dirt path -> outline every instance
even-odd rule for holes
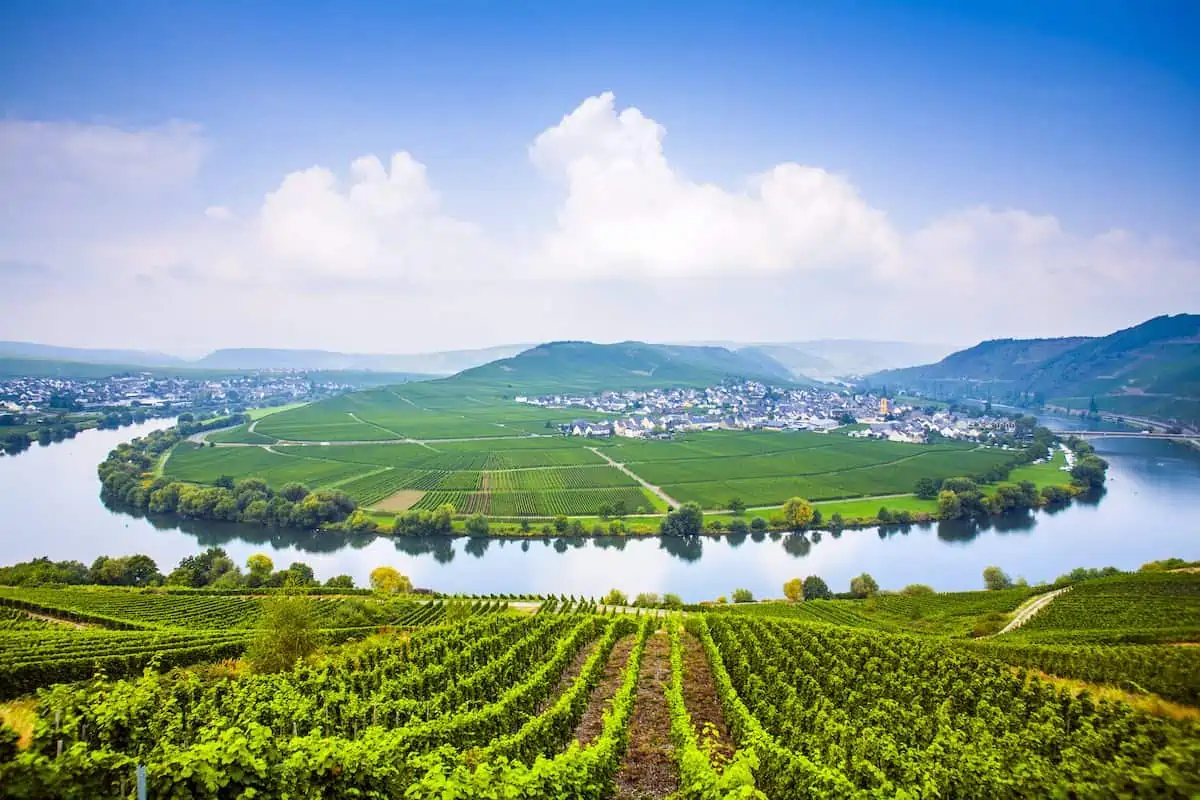
[[[1016,615],[997,635],[1008,633],[1017,629],[1023,625],[1059,595],[1067,591],[1071,588],[1070,586],[1042,595],[1023,608],[1019,609]]]
[[[640,476],[635,473],[622,463],[616,461],[606,454],[594,447],[586,448],[605,460],[611,465],[638,482],[644,488],[657,496],[671,507],[676,508],[681,504],[668,495],[661,488],[650,483]]]
[[[599,684],[594,688],[589,698],[588,705],[574,733],[574,738],[583,746],[590,744],[603,730],[603,716],[611,704],[612,699],[620,687],[624,669],[637,639],[636,634],[630,634],[618,640],[611,651],[603,670]]]
[[[666,704],[665,687],[670,679],[670,640],[665,630],[658,630],[648,639],[640,670],[627,750],[622,764],[615,777],[616,800],[661,800],[679,789],[678,773],[670,740],[670,714]]]
[[[84,629],[94,627],[88,624],[30,611],[25,609],[19,609],[32,618],[66,627],[78,629]]]
[[[700,641],[690,633],[684,633],[682,638],[683,654],[683,690],[685,705],[692,719],[694,729],[702,747],[708,749],[714,767],[720,768],[732,758],[736,749],[727,727],[708,659]]]
[[[537,705],[534,716],[539,716],[555,703],[559,698],[575,681],[579,676],[584,665],[600,644],[600,637],[583,647],[561,675],[559,680],[549,694]]]

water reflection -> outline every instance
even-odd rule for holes
[[[348,536],[225,523],[180,520],[101,504],[95,467],[115,444],[168,423],[157,422],[118,431],[89,431],[52,448],[35,448],[14,459],[0,459],[0,564],[41,556],[89,562],[101,554],[147,553],[164,571],[204,546],[222,546],[240,563],[255,552],[265,552],[281,565],[300,560],[310,564],[320,578],[349,573],[362,586],[372,568],[389,563],[412,577],[416,584],[448,591],[539,592],[599,595],[608,590],[676,592],[688,600],[711,598],[742,585],[760,596],[778,596],[784,579],[818,573],[838,592],[847,589],[849,578],[867,570],[886,588],[926,582],[940,589],[980,588],[982,568],[993,563],[1033,580],[1050,579],[1079,565],[1135,568],[1145,561],[1171,556],[1200,559],[1200,542],[1190,521],[1200,516],[1200,452],[1170,442],[1122,439],[1094,439],[1097,452],[1111,462],[1109,488],[1065,507],[977,521],[961,520],[840,532],[770,533],[762,531],[690,538],[552,537],[512,540],[480,538]]]

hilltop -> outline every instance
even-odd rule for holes
[[[1035,399],[1074,409],[1087,408],[1094,396],[1098,409],[1123,414],[1153,416],[1189,422],[1200,420],[1200,315],[1182,314],[1173,316],[1161,316],[1102,337],[1021,340],[1009,339],[987,341],[949,356],[935,364],[876,373],[868,377],[869,384],[915,389],[939,396],[990,396],[996,399]]]
[[[748,378],[774,382],[792,382],[792,374],[787,368],[765,354],[736,352],[720,347],[652,344],[630,341],[613,344],[601,344],[579,341],[563,341],[538,345],[513,356],[464,371],[442,382],[447,385],[486,385],[531,391],[575,391],[677,386],[709,386],[730,378]]]

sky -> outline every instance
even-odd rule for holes
[[[1189,0],[1012,2],[521,2],[178,2],[10,0],[0,5],[0,338],[93,347],[135,347],[195,356],[219,347],[288,347],[402,353],[563,339],[785,341],[851,337],[967,345],[986,338],[1103,334],[1163,313],[1200,312],[1200,48],[1200,5]]]

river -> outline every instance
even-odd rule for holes
[[[920,582],[945,591],[982,588],[981,570],[992,563],[1032,582],[1051,579],[1077,566],[1134,568],[1149,560],[1174,556],[1200,560],[1200,451],[1175,442],[1125,439],[1097,439],[1094,446],[1110,463],[1108,488],[1103,498],[1052,513],[1038,512],[998,520],[984,529],[957,522],[897,529],[850,530],[841,534],[775,535],[700,539],[689,542],[666,539],[400,539],[303,534],[238,525],[138,518],[107,509],[100,501],[95,467],[116,444],[170,423],[160,420],[114,431],[85,431],[72,440],[0,458],[0,563],[9,564],[39,556],[90,562],[99,555],[148,554],[165,574],[183,557],[218,544],[241,564],[253,553],[266,552],[279,568],[297,560],[311,564],[320,580],[347,573],[363,586],[372,568],[388,563],[411,577],[416,585],[448,592],[530,592],[597,596],[614,587],[629,591],[678,592],[687,602],[714,598],[741,586],[760,596],[780,596],[784,580],[818,573],[837,591],[845,591],[852,576],[869,571],[884,589]],[[1079,426],[1077,420],[1047,419],[1047,424]]]

